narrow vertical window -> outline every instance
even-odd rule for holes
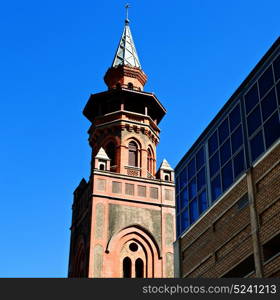
[[[137,147],[136,143],[132,141],[133,142],[130,142],[128,147],[129,153],[129,165],[131,166],[135,166],[136,168],[137,164]]]
[[[129,257],[125,257],[123,261],[123,277],[126,278],[131,278],[131,264],[132,266],[131,259]]]
[[[152,173],[153,167],[152,154],[150,149],[148,149],[147,158],[147,168],[149,173]]]
[[[141,258],[138,258],[135,263],[135,266],[136,278],[143,278],[144,276],[144,264]]]

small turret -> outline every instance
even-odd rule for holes
[[[95,168],[96,168],[100,170],[109,171],[110,169],[110,159],[103,148],[101,147],[96,156],[95,157]]]
[[[157,177],[162,180],[167,181],[175,182],[174,181],[174,170],[169,164],[165,158],[162,162],[157,173]]]

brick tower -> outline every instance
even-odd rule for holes
[[[74,196],[71,231],[71,239],[69,263],[69,277],[169,277],[173,277],[173,244],[175,237],[174,172],[165,159],[156,172],[156,147],[159,141],[160,130],[158,126],[166,111],[154,94],[142,91],[147,79],[141,67],[131,34],[128,18],[126,18],[124,29],[112,66],[108,70],[103,78],[109,90],[91,95],[84,109],[83,114],[91,123],[89,130],[89,143],[92,149],[91,172],[88,182],[83,178],[74,192]]]

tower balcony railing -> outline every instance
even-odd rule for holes
[[[130,90],[138,91],[142,91],[143,90],[139,87],[132,85],[128,83],[129,84],[124,84],[124,82],[121,86],[117,86],[116,89],[120,89],[124,88]]]
[[[127,175],[131,176],[140,177],[141,175],[141,169],[140,167],[130,166],[125,166],[125,168],[127,171]]]
[[[156,178],[154,177],[156,176],[153,176],[148,170],[147,172],[147,178],[152,179]]]
[[[133,112],[125,111],[125,115],[126,119],[133,121],[135,121],[141,123],[145,123],[145,116],[141,115],[143,114]]]
[[[114,166],[110,166],[110,171],[112,172],[116,172],[117,168],[117,165],[112,165]]]

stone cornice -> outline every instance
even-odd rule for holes
[[[161,179],[151,179],[143,177],[139,177],[131,176],[113,172],[107,171],[101,171],[97,169],[94,169],[92,173],[92,175],[99,175],[114,178],[122,179],[140,182],[145,183],[155,184],[164,186],[169,187],[175,187],[175,183],[174,182],[159,180]]]

